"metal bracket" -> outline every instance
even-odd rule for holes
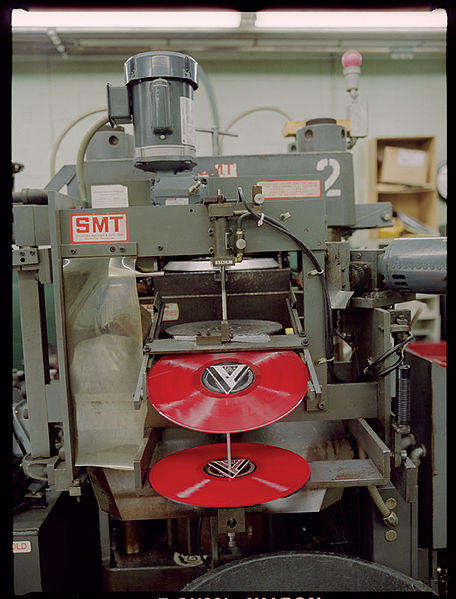
[[[404,500],[408,503],[414,503],[417,499],[417,469],[415,465],[408,456],[405,460],[401,460],[399,468],[393,467],[391,473],[391,480],[394,485]]]
[[[12,262],[13,268],[21,267],[26,265],[37,264],[39,263],[38,248],[34,247],[23,247],[18,249],[13,249],[12,254]]]
[[[362,417],[357,419],[349,421],[349,427],[352,434],[357,440],[377,469],[384,477],[389,479],[391,468],[390,459],[391,461],[391,451]]]
[[[137,492],[143,489],[145,475],[149,468],[157,444],[161,438],[162,430],[159,428],[150,428],[145,431],[143,440],[133,461],[134,478],[135,482],[135,488]]]
[[[141,366],[139,373],[138,378],[136,389],[133,395],[133,403],[135,410],[139,410],[141,405],[142,401],[147,398],[147,383],[146,379],[147,371],[147,366],[150,358],[149,354],[144,354]]]
[[[103,243],[61,244],[61,253],[63,258],[80,257],[102,257],[137,256],[137,242],[126,242],[124,243]]]
[[[326,409],[326,405],[322,400],[322,389],[318,379],[313,360],[309,348],[304,346],[302,350],[304,354],[304,360],[309,371],[310,379],[308,386],[306,397],[306,411],[320,411]],[[291,323],[293,328],[303,340],[303,344],[308,345],[308,342],[306,334],[300,322],[298,313],[292,302],[296,301],[293,295],[291,301],[290,298],[285,299],[290,318]]]
[[[222,508],[217,510],[217,523],[218,533],[241,532],[245,532],[245,510],[242,508],[234,508],[228,509]]]
[[[309,371],[310,379],[308,383],[308,391],[306,397],[306,411],[320,411],[326,409],[326,405],[322,400],[322,388],[321,388],[310,352],[308,348],[304,348],[303,351],[306,365]]]
[[[149,333],[146,337],[146,343],[143,348],[143,358],[138,377],[136,388],[133,397],[133,405],[136,410],[140,409],[143,399],[147,399],[147,370],[151,356],[150,348],[148,344],[153,341],[157,333],[160,329],[160,324],[163,317],[164,309],[164,304],[159,294],[156,295],[153,307],[153,314],[151,327]]]
[[[54,475],[54,470],[60,459],[58,455],[48,458],[34,458],[28,453],[23,459],[21,465],[26,475],[33,479],[42,480],[47,480],[50,486],[51,485],[55,484]],[[42,471],[34,473],[32,469],[36,470],[37,468]]]
[[[13,270],[20,271],[38,271],[38,281],[41,283],[52,283],[51,249],[48,247],[23,247],[12,250],[12,262]]]

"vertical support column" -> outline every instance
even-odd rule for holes
[[[49,369],[47,349],[47,339],[44,306],[44,294],[42,286],[38,280],[36,271],[18,271],[18,281],[25,376],[30,428],[31,454],[33,458],[45,458],[50,457],[50,446],[45,384],[49,382]]]
[[[211,567],[215,568],[219,565],[218,544],[218,520],[217,516],[209,516],[210,527],[211,549],[212,556],[211,563]]]
[[[66,331],[64,298],[63,275],[62,270],[60,216],[58,208],[58,199],[60,194],[49,190],[48,195],[49,227],[49,233],[52,250],[52,275],[54,294],[54,302],[59,378],[61,393],[61,407],[65,452],[65,466],[56,470],[56,488],[60,490],[68,489],[78,470],[74,463],[75,424],[73,418],[73,408],[69,382],[66,339]]]
[[[387,310],[380,308],[369,309],[363,308],[354,308],[346,315],[346,324],[351,332],[355,332],[361,369],[374,360],[381,356],[392,347],[391,332],[391,316]],[[391,407],[392,379],[394,372],[376,380],[377,388],[377,411],[378,425],[376,431],[387,446],[391,448]],[[397,357],[393,354],[382,363],[382,368],[388,368]]]
[[[324,324],[326,320],[322,287],[322,283],[319,275],[310,275],[309,273],[314,271],[314,267],[307,257],[302,252],[303,276],[303,302],[304,326],[309,342],[309,349],[314,362],[315,371],[322,390],[322,395],[321,399],[327,406],[327,365],[324,361],[321,365],[315,364],[321,359],[326,357],[326,347],[325,343],[326,331]],[[313,251],[323,271],[325,268],[324,255],[324,251]]]
[[[377,411],[379,423],[378,431],[382,431],[380,435],[387,446],[391,447],[391,438],[392,434],[391,423],[391,406],[392,382],[395,375],[394,372],[381,378],[377,382]],[[372,355],[374,359],[382,355],[392,347],[391,336],[391,317],[389,311],[379,308],[375,308],[372,313],[371,328],[368,337],[372,342]],[[393,356],[384,361],[384,368],[389,367],[397,356]]]

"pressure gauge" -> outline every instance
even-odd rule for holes
[[[438,165],[437,170],[437,175],[436,184],[438,193],[440,198],[445,201],[447,200],[447,161],[444,161]]]

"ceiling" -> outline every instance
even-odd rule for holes
[[[329,53],[340,57],[348,48],[355,48],[360,52],[374,57],[398,59],[444,58],[446,51],[446,32],[442,29],[365,29],[355,28],[298,30],[290,29],[255,29],[255,13],[243,12],[240,27],[235,29],[207,30],[200,31],[176,29],[114,29],[16,28],[12,29],[12,44],[13,58],[30,60],[44,58],[102,60],[125,58],[139,52],[161,49],[187,52],[197,60],[250,59],[301,59],[303,54],[318,58],[327,58]]]

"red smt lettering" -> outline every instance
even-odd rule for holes
[[[70,215],[70,239],[72,244],[85,243],[96,243],[125,242],[129,240],[128,231],[128,213],[95,213],[97,214]]]

